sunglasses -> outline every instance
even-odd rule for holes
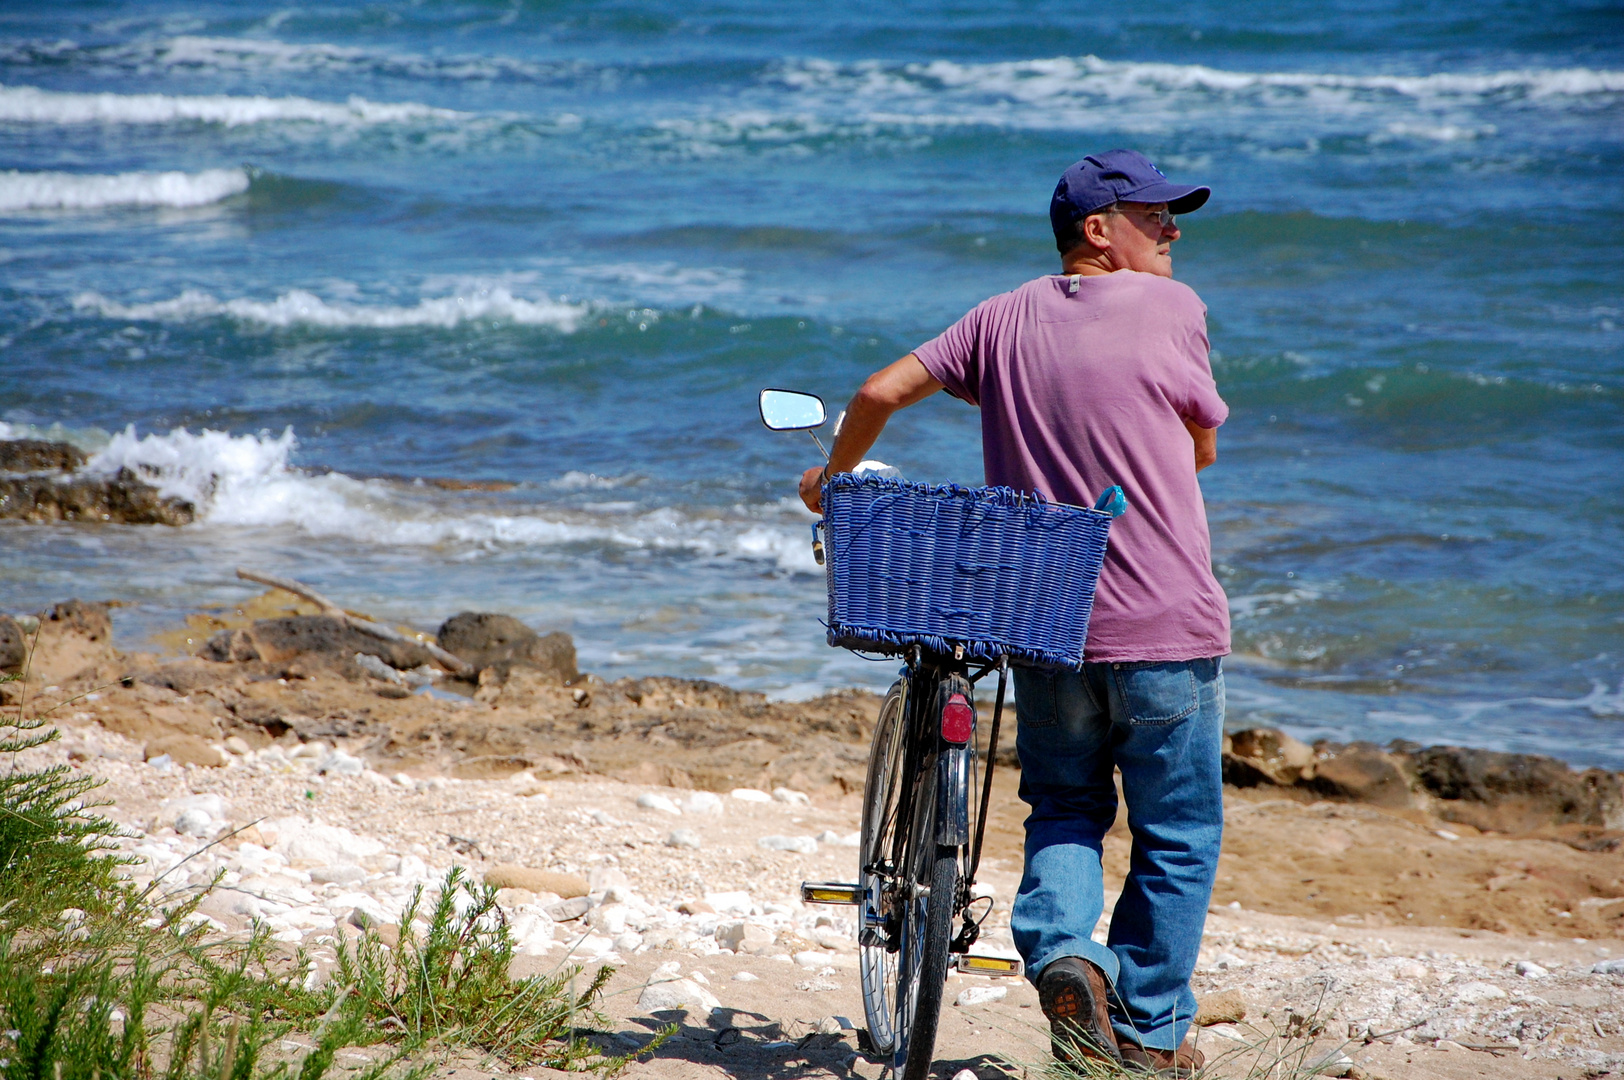
[[[1159,226],[1164,230],[1174,226],[1176,215],[1168,209],[1154,210],[1146,210],[1115,205],[1098,212],[1105,213],[1134,214],[1143,215],[1158,222]]]

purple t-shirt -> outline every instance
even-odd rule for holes
[[[1123,486],[1130,510],[1114,522],[1090,620],[1084,658],[1090,661],[1183,660],[1227,654],[1231,648],[1227,599],[1211,568],[1210,538],[1186,418],[1205,429],[1219,427],[1229,414],[1210,372],[1204,305],[1190,287],[1170,279],[1131,270],[1096,276],[1047,276],[985,301],[913,354],[954,395],[981,408],[986,482],[1040,493],[1058,502],[1087,506],[1110,484]]]

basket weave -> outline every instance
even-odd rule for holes
[[[1045,667],[1080,668],[1094,593],[1106,548],[1111,516],[1105,512],[1053,503],[1003,487],[970,489],[954,485],[937,486],[838,473],[823,487],[823,523],[829,607],[828,642],[834,646],[895,654],[914,644],[945,653],[960,645],[969,656],[990,660],[1007,653],[1012,662]]]

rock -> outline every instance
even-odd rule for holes
[[[516,666],[551,674],[560,684],[578,679],[575,648],[569,634],[553,632],[543,636],[513,617],[504,614],[464,612],[450,618],[440,627],[437,636],[439,646],[467,661],[478,669],[495,668],[504,679]]]
[[[690,814],[719,814],[723,812],[723,803],[720,797],[711,792],[703,791],[696,791],[686,798],[681,806],[684,812]]]
[[[732,977],[732,981],[737,982],[750,982],[759,981],[759,977],[748,971],[742,971],[735,973]]]
[[[758,846],[771,850],[787,851],[805,854],[816,854],[818,849],[816,840],[809,836],[784,836],[772,835],[759,838],[757,842]]]
[[[665,842],[668,847],[678,848],[699,849],[702,845],[699,835],[690,829],[678,829],[672,831],[668,836]]]
[[[65,521],[87,521],[100,523],[186,525],[195,520],[195,505],[179,498],[166,497],[128,468],[120,468],[115,474],[75,473],[0,475],[0,518],[42,523]]]
[[[497,901],[501,907],[511,910],[523,906],[534,906],[538,904],[537,894],[531,890],[519,888],[503,888],[497,890]]]
[[[775,801],[793,806],[810,806],[810,796],[802,792],[783,787],[773,789],[772,797]]]
[[[29,439],[0,441],[0,472],[11,473],[54,472],[69,472],[77,470],[85,464],[87,457],[83,451],[69,443]]]
[[[554,920],[560,922],[566,922],[581,918],[591,909],[591,903],[587,896],[579,895],[544,907],[544,911]]]
[[[716,932],[717,944],[736,953],[748,953],[757,954],[772,947],[777,937],[770,928],[742,920],[736,920],[718,925]]]
[[[224,747],[228,752],[240,756],[245,756],[252,753],[252,747],[240,736],[232,735],[225,740]]]
[[[589,892],[589,884],[586,879],[576,874],[532,868],[514,864],[498,864],[484,874],[485,883],[497,889],[513,888],[529,890],[534,893],[551,892],[565,898],[583,897]]]
[[[144,756],[149,763],[160,757],[168,757],[173,763],[210,767],[223,767],[227,761],[226,755],[219,749],[197,736],[183,733],[174,733],[153,738],[146,744]]]
[[[1331,756],[1317,761],[1313,776],[1306,781],[1306,786],[1316,792],[1329,797],[1394,808],[1411,807],[1415,801],[1407,778],[1397,758],[1372,744],[1355,742],[1342,748]]]
[[[1235,786],[1250,787],[1265,783],[1290,786],[1306,775],[1311,775],[1316,753],[1308,745],[1275,728],[1255,728],[1236,732],[1225,740],[1228,744],[1223,763],[1224,781]]]
[[[247,631],[242,629],[221,629],[209,637],[195,654],[202,659],[221,663],[258,661],[262,659],[253,639]]]
[[[679,902],[675,909],[678,913],[688,915],[715,914],[716,910],[712,905],[703,900],[687,900]]]
[[[959,993],[954,1002],[955,1006],[961,1007],[981,1005],[996,1001],[1003,1000],[1008,995],[1008,988],[1000,986],[972,986]]]
[[[750,913],[752,906],[750,894],[744,891],[732,891],[728,892],[712,892],[705,895],[705,901],[714,912],[725,914],[736,914],[745,915]]]
[[[312,881],[318,883],[332,883],[344,885],[354,885],[365,881],[369,875],[361,867],[351,864],[338,864],[313,868],[308,871]]]
[[[1431,970],[1425,965],[1412,959],[1400,963],[1394,967],[1393,974],[1399,978],[1412,980],[1426,978],[1431,974]]]
[[[297,868],[306,868],[358,863],[363,859],[382,854],[385,846],[378,841],[358,836],[346,828],[317,823],[300,817],[283,817],[260,822],[260,830],[275,838],[271,847]]]
[[[1499,987],[1489,983],[1478,981],[1472,981],[1459,986],[1454,991],[1454,999],[1461,1004],[1474,1005],[1507,998],[1507,993]]]
[[[1237,1023],[1245,1019],[1248,1011],[1243,997],[1237,990],[1226,990],[1204,996],[1199,1001],[1194,1023],[1199,1026],[1207,1026],[1224,1023]]]
[[[953,1074],[952,1080],[980,1080],[978,1074],[973,1070],[968,1068],[964,1068]]]
[[[1531,979],[1545,978],[1550,974],[1548,970],[1535,962],[1525,960],[1517,962],[1514,969],[1519,976]]]
[[[215,821],[209,814],[199,809],[188,809],[177,816],[174,825],[175,831],[180,834],[203,838],[211,836],[216,829]]]
[[[354,655],[358,652],[376,657],[397,669],[410,669],[432,661],[432,657],[425,647],[415,642],[384,641],[365,632],[338,618],[324,615],[310,615],[255,620],[250,631],[255,648],[262,659],[275,663],[286,663],[297,657],[316,660],[331,666],[348,666],[354,671]]]
[[[772,801],[772,796],[766,792],[749,788],[738,788],[732,790],[730,794],[732,798],[745,802],[758,803],[768,803]]]
[[[1441,804],[1435,808],[1445,818],[1496,831],[1522,832],[1548,825],[1579,824],[1624,828],[1624,776],[1595,768],[1578,772],[1554,758],[1445,746],[1415,751],[1411,756],[1418,785]]]
[[[110,643],[112,639],[112,630],[109,604],[84,602],[74,599],[55,605],[44,621],[54,629],[70,632],[81,636],[92,642]]]
[[[0,614],[0,673],[16,673],[21,671],[28,659],[28,639],[19,623],[9,615]]]
[[[636,805],[641,808],[654,810],[674,815],[679,815],[683,812],[671,799],[665,796],[653,793],[644,793],[637,798]]]
[[[648,1013],[670,1010],[682,1010],[700,1013],[707,1016],[721,1005],[719,1001],[700,985],[688,979],[677,979],[650,984],[644,988],[638,999],[638,1007]]]
[[[1624,975],[1624,958],[1616,958],[1597,963],[1590,968],[1592,974],[1611,975]]]
[[[849,847],[859,847],[861,842],[861,832],[857,831],[847,834],[841,834],[832,830],[825,830],[814,839],[820,844]],[[973,888],[977,890],[990,889],[990,886],[979,883]],[[992,895],[990,890],[982,895]]]

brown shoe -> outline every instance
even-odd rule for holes
[[[1103,971],[1091,962],[1078,957],[1067,956],[1056,959],[1044,967],[1038,985],[1041,1010],[1051,1023],[1051,1050],[1058,1061],[1070,1062],[1075,1054],[1090,1059],[1120,1062],[1116,1038],[1111,1025],[1107,998],[1109,986]]]
[[[1128,1045],[1120,1047],[1121,1060],[1132,1070],[1180,1080],[1194,1077],[1204,1064],[1204,1055],[1201,1051],[1188,1047],[1169,1050]]]

